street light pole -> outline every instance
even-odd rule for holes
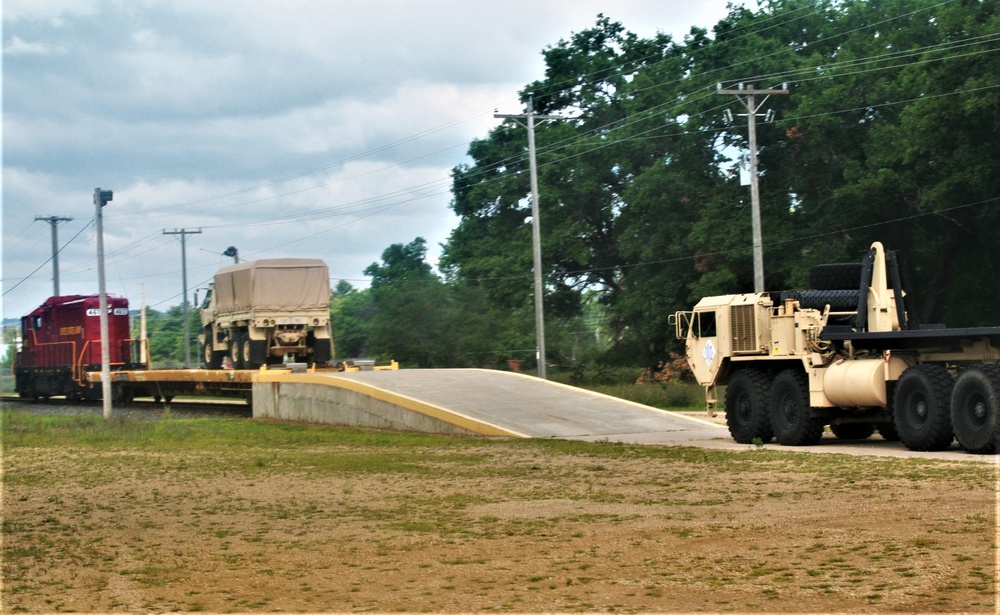
[[[102,209],[113,197],[113,191],[94,188],[94,201],[96,212],[97,258],[98,262],[100,326],[102,363],[101,374],[103,410],[103,417],[107,419],[111,418],[112,408],[110,372],[109,337],[108,305],[105,282]]]

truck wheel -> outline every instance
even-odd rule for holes
[[[940,365],[922,364],[909,367],[899,379],[896,386],[893,405],[894,422],[904,445],[911,450],[920,451],[945,450],[951,444],[953,437],[949,405],[953,384],[950,374]]]
[[[825,290],[856,290],[860,289],[861,271],[861,262],[853,263],[822,264],[811,267],[809,275],[811,288]]]
[[[758,438],[763,442],[769,442],[773,437],[770,418],[767,408],[767,398],[770,379],[766,373],[752,368],[746,368],[737,371],[728,382],[725,398],[725,409],[728,428],[734,440],[739,443],[750,444]]]
[[[778,374],[772,385],[769,406],[772,427],[779,443],[784,445],[801,446],[816,444],[822,436],[824,424],[822,418],[810,416],[808,381],[805,373],[799,369],[788,369]]]
[[[991,454],[996,452],[996,444],[1000,436],[1000,366],[979,364],[962,371],[956,380],[951,397],[951,419],[955,434],[962,447],[968,452],[978,454]]]
[[[223,359],[225,353],[216,351],[211,341],[206,337],[206,342],[203,346],[204,369],[216,370],[221,368]]]
[[[244,369],[241,350],[243,335],[236,333],[231,335],[229,345],[229,354],[234,370]]]
[[[858,290],[808,290],[798,291],[794,293],[802,308],[824,309],[826,305],[830,305],[832,311],[854,311],[858,308],[860,294]]]
[[[886,441],[895,442],[900,440],[899,434],[893,421],[889,421],[876,424],[877,429],[882,438]]]
[[[252,359],[251,340],[247,334],[241,337],[240,345],[241,351],[240,350],[242,367],[246,369],[260,369],[260,364]]]
[[[876,427],[874,423],[865,422],[861,423],[831,424],[831,431],[838,439],[849,440],[863,440],[868,438],[874,434]]]

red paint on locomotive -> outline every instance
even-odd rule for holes
[[[42,397],[52,395],[82,396],[93,398],[95,393],[84,379],[85,372],[101,370],[102,360],[99,295],[52,296],[40,306],[21,319],[22,347],[16,358],[15,373],[18,392],[24,397]],[[108,296],[109,360],[112,369],[134,369],[139,358],[130,334],[128,299]]]

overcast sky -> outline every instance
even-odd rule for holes
[[[73,218],[58,225],[60,294],[92,294],[98,292],[93,188],[113,189],[115,199],[103,210],[107,290],[138,308],[144,288],[147,305],[160,310],[182,303],[181,235],[164,235],[163,230],[202,230],[186,236],[189,299],[232,259],[220,254],[235,245],[242,260],[284,257],[321,258],[329,265],[333,284],[344,278],[357,287],[368,286],[362,271],[390,245],[425,237],[433,263],[457,220],[449,208],[450,169],[467,161],[467,145],[499,123],[492,113],[519,113],[518,90],[544,76],[543,49],[595,24],[599,12],[645,38],[661,30],[680,41],[693,25],[710,28],[727,14],[725,0],[52,0],[3,0],[3,173],[2,202],[3,316],[17,318],[52,295],[51,225],[35,216]]]

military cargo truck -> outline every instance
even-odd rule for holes
[[[822,265],[811,271],[811,290],[739,294],[704,298],[690,311],[680,311],[670,317],[678,338],[685,340],[687,360],[698,382],[705,387],[709,407],[716,405],[716,385],[726,385],[725,412],[730,434],[740,443],[777,441],[786,445],[811,445],[819,441],[827,424],[838,439],[865,439],[877,430],[887,441],[900,439],[911,450],[939,450],[948,448],[956,437],[963,448],[976,454],[1000,451],[1000,327],[950,329],[941,325],[915,326],[909,318],[895,255],[876,241],[860,263]]]
[[[328,363],[333,355],[329,313],[330,291],[328,268],[322,260],[285,258],[257,260],[225,267],[218,271],[201,307],[202,332],[200,336],[205,369],[219,369],[228,355],[234,369],[258,369],[261,365],[281,363],[287,355],[292,361],[319,364]]]

